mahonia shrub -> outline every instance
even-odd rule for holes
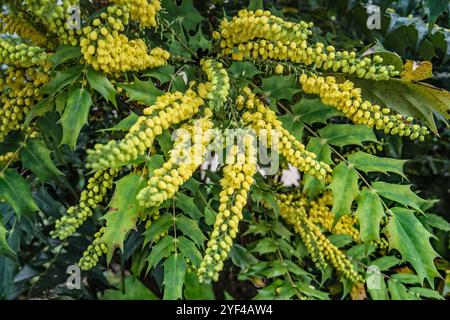
[[[432,63],[407,60],[379,46],[364,50],[349,49],[314,25],[314,15],[300,18],[293,10],[279,10],[270,4],[265,10],[261,1],[250,1],[250,7],[239,2],[224,5],[198,4],[206,20],[191,0],[117,0],[84,2],[76,0],[6,1],[1,17],[0,58],[2,65],[1,77],[0,132],[0,269],[7,273],[25,269],[36,259],[52,261],[28,278],[30,284],[14,288],[5,277],[0,296],[41,293],[48,297],[69,294],[60,288],[51,290],[45,280],[56,268],[79,267],[88,284],[103,277],[102,270],[121,268],[135,278],[150,279],[157,284],[148,295],[168,299],[213,298],[212,285],[241,282],[250,288],[246,298],[269,299],[322,299],[337,298],[403,299],[442,298],[446,262],[431,239],[435,230],[448,231],[448,223],[433,212],[438,200],[425,197],[411,185],[403,169],[407,160],[386,151],[405,141],[411,145],[435,143],[450,114],[450,93],[424,82],[432,76]],[[34,244],[46,245],[39,257],[32,257],[27,250]],[[92,297],[88,289],[80,289],[78,297]]]

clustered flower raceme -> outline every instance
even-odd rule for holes
[[[94,176],[89,179],[86,187],[81,194],[79,203],[75,206],[69,208],[66,215],[55,222],[55,229],[51,231],[50,236],[63,240],[73,234],[84,222],[87,218],[92,216],[98,205],[101,204],[109,189],[113,188],[113,181],[119,172],[118,170],[112,169],[102,170],[95,172]]]
[[[223,177],[220,182],[222,189],[220,193],[220,204],[213,229],[211,233],[203,259],[197,271],[200,282],[204,282],[217,281],[220,273],[231,249],[233,240],[237,236],[239,223],[243,218],[242,211],[247,202],[247,197],[254,180],[253,176],[256,174],[257,166],[256,150],[254,144],[254,137],[250,134],[244,132],[242,149],[237,145],[233,145],[227,157],[227,162],[223,172]]]
[[[198,87],[198,93],[202,98],[206,98],[210,107],[217,111],[221,109],[225,103],[229,95],[230,86],[228,73],[220,62],[210,59],[204,60],[202,59],[200,63],[202,69],[207,76],[209,80],[205,83],[200,83]]]
[[[6,71],[6,79],[0,78],[1,99],[0,114],[0,142],[12,131],[20,128],[21,122],[34,104],[42,97],[38,89],[49,80],[49,70],[46,68],[31,67],[25,70],[16,68],[10,66]]]
[[[94,19],[90,26],[83,28],[83,35],[80,42],[81,47],[81,51],[85,60],[88,64],[92,65],[94,69],[102,71],[109,74],[118,75],[124,72],[141,70],[158,67],[164,65],[170,57],[169,53],[161,48],[155,48],[148,52],[148,47],[143,39],[137,39],[131,40],[124,34],[125,26],[130,22],[130,6],[129,1],[116,1],[124,4],[122,5],[114,5],[107,7],[107,12],[101,13],[99,17]],[[150,4],[148,5],[153,8]]]
[[[106,231],[106,227],[102,227],[99,231],[95,233],[93,243],[89,245],[87,249],[84,252],[82,257],[77,264],[81,270],[88,270],[96,266],[98,262],[100,257],[107,253],[107,247],[105,243],[101,242],[101,238]]]
[[[327,46],[320,42],[310,45],[307,40],[312,31],[307,28],[313,25],[303,22],[296,24],[284,21],[283,19],[272,16],[270,12],[261,10],[253,11],[242,10],[230,21],[224,19],[220,26],[220,32],[214,32],[213,37],[220,41],[220,46],[224,55],[231,55],[233,60],[256,59],[268,59],[278,61],[287,61],[304,65],[314,69],[321,69],[325,71],[341,72],[347,74],[354,75],[360,78],[379,80],[386,80],[399,74],[392,65],[382,65],[383,59],[379,56],[358,58],[356,52],[338,51],[331,45]]]
[[[111,0],[111,2],[121,5],[125,5],[129,6],[130,14],[131,19],[138,21],[143,28],[152,27],[156,27],[157,25],[156,19],[156,15],[161,9],[161,4],[159,0]]]
[[[35,46],[31,46],[27,44],[16,39],[8,38],[0,38],[0,63],[10,65],[25,67],[30,67],[36,65],[45,65],[48,56],[46,52],[42,48]]]
[[[189,124],[182,127],[178,132],[178,136],[174,143],[174,146],[170,153],[170,158],[161,168],[154,170],[153,175],[148,182],[148,187],[141,190],[137,197],[140,206],[148,208],[151,207],[158,207],[163,202],[173,197],[181,185],[187,181],[204,161],[204,158],[207,151],[207,146],[211,140],[213,123],[209,120],[213,112],[209,109],[205,109],[204,112],[207,116],[195,122],[193,125]]]
[[[287,160],[291,164],[301,171],[321,179],[325,178],[331,171],[330,166],[323,162],[315,160],[316,156],[315,154],[306,150],[305,146],[292,135],[288,130],[284,129],[281,122],[273,111],[266,107],[262,101],[247,87],[242,91],[245,96],[241,95],[237,97],[237,108],[247,108],[242,117],[244,122],[254,129],[259,136],[266,135],[267,144],[283,155]]]
[[[277,202],[280,209],[280,214],[284,220],[292,226],[295,232],[299,234],[313,260],[314,260],[319,268],[325,268],[327,265],[327,261],[338,271],[353,282],[363,282],[363,278],[355,269],[351,261],[334,245],[327,238],[316,224],[311,221],[307,214],[304,201],[290,197],[284,194],[279,194],[277,198]]]
[[[23,39],[30,39],[34,43],[38,45],[47,45],[48,41],[47,37],[34,27],[29,21],[24,18],[24,13],[21,12],[16,15],[11,14],[7,15],[0,14],[0,32],[3,33],[15,34],[19,35]]]
[[[314,75],[309,76],[304,73],[299,78],[300,85],[306,93],[319,95],[323,103],[332,106],[341,111],[356,124],[363,124],[383,131],[387,134],[405,136],[409,137],[411,140],[419,138],[420,142],[424,140],[424,136],[429,133],[427,127],[422,127],[416,124],[412,124],[413,118],[410,117],[406,118],[400,114],[397,114],[388,108],[382,108],[378,105],[363,100],[361,94],[361,89],[354,86],[353,82],[347,80],[339,84],[334,76],[323,77]]]
[[[10,162],[14,161],[14,159],[18,157],[17,156],[14,152],[7,152],[7,153],[0,155],[0,163],[1,165],[6,164]]]
[[[81,30],[69,25],[67,22],[72,20],[72,13],[69,9],[74,6],[79,6],[79,0],[63,0],[59,1],[51,0],[24,0],[24,4],[33,15],[39,17],[48,30],[57,35],[61,43],[68,45],[76,46],[79,43],[78,38],[81,34]]]
[[[121,166],[125,163],[136,159],[140,156],[145,154],[146,150],[152,146],[155,138],[162,134],[163,130],[167,129],[171,126],[189,119],[196,114],[204,103],[203,99],[199,97],[194,90],[188,89],[184,94],[180,92],[171,93],[167,93],[159,97],[154,105],[144,110],[144,116],[139,117],[137,121],[122,140],[118,141],[111,140],[110,142],[104,145],[96,144],[94,150],[88,150],[88,160],[87,167],[96,170],[110,168],[117,168]]]

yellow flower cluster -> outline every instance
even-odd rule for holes
[[[304,205],[301,200],[289,202],[281,198],[278,201],[281,216],[288,222],[301,237],[304,243],[306,248],[315,262],[317,263],[318,267],[325,267],[327,261],[337,270],[342,273],[345,277],[354,282],[363,282],[363,278],[355,269],[351,261],[335,246],[331,243],[321,231],[319,227],[313,223],[308,218]]]
[[[46,36],[39,31],[25,19],[23,17],[23,13],[20,13],[16,15],[6,15],[0,14],[0,32],[4,33],[15,34],[19,35],[22,39],[30,39],[34,43],[38,45],[48,45],[49,41]]]
[[[88,270],[96,266],[98,262],[100,257],[107,253],[107,248],[105,244],[101,242],[101,238],[105,231],[106,231],[106,227],[102,227],[96,234],[95,232],[93,243],[89,245],[85,252],[83,253],[83,257],[79,260],[78,265],[81,270]]]
[[[161,9],[161,4],[159,0],[151,0],[149,3],[149,0],[111,0],[111,2],[121,5],[127,5],[130,9],[130,16],[132,20],[136,20],[140,23],[142,27],[146,28],[147,27],[156,27],[157,25],[156,19],[156,15]]]
[[[363,124],[381,130],[388,134],[394,135],[407,136],[412,140],[418,138],[423,142],[424,136],[429,133],[427,128],[412,123],[413,118],[406,118],[400,114],[397,114],[388,108],[382,108],[378,105],[362,99],[360,88],[355,88],[354,84],[350,81],[338,83],[333,76],[324,77],[313,75],[309,76],[303,73],[299,78],[299,82],[306,93],[319,95],[323,103],[330,105],[341,111],[356,124]]]
[[[303,64],[317,69],[330,70],[355,75],[361,78],[379,80],[386,80],[399,74],[392,65],[382,65],[383,60],[380,56],[376,56],[372,59],[367,57],[357,58],[356,52],[338,51],[331,45],[327,46],[320,42],[309,45],[307,39],[311,32],[308,28],[313,25],[304,22],[296,23],[288,22],[274,16],[268,11],[259,10],[255,12],[243,10],[230,21],[226,19],[222,21],[219,32],[213,34],[214,38],[220,41],[220,46],[224,55],[231,55],[234,60],[253,59],[269,59]]]
[[[5,164],[11,161],[14,161],[14,159],[16,156],[17,155],[13,152],[10,152],[0,155],[0,164]]]
[[[6,72],[6,79],[0,78],[1,100],[2,105],[0,107],[0,142],[11,131],[19,128],[21,122],[34,104],[41,96],[39,89],[43,84],[47,83],[49,79],[48,72],[46,71],[35,68],[29,68],[26,70],[20,69],[16,69],[9,67]]]
[[[246,107],[247,111],[242,115],[242,119],[254,130],[255,130],[260,137],[265,135],[268,146],[275,147],[277,151],[283,155],[289,163],[296,167],[301,171],[321,179],[325,178],[332,170],[329,165],[323,162],[315,160],[316,156],[315,154],[306,150],[304,145],[300,142],[287,130],[283,128],[282,123],[277,117],[275,113],[267,107],[264,104],[247,86],[243,91],[246,96],[238,96],[237,101],[237,107],[240,109]]]
[[[171,93],[167,93],[159,97],[154,105],[144,110],[144,116],[139,117],[137,121],[123,139],[119,141],[111,141],[105,145],[97,144],[94,150],[88,150],[87,168],[95,170],[120,167],[125,162],[136,159],[152,146],[155,137],[161,135],[163,130],[167,129],[172,125],[177,124],[192,117],[198,112],[200,107],[205,102],[192,89],[188,89],[184,94],[180,92]]]
[[[346,234],[351,236],[356,242],[360,241],[359,234],[359,230],[355,226],[358,222],[357,218],[353,215],[345,215],[341,217],[334,227],[333,227],[335,216],[331,211],[333,203],[333,198],[331,192],[325,192],[323,195],[313,200],[308,203],[309,207],[307,211],[309,219],[313,224],[320,225],[328,231],[334,234]]]
[[[163,202],[173,197],[178,190],[180,186],[190,178],[198,167],[202,164],[207,150],[207,146],[212,138],[212,134],[211,130],[214,124],[209,120],[213,112],[209,109],[205,109],[206,117],[194,122],[194,124],[185,125],[177,132],[179,133],[174,143],[174,147],[170,152],[170,158],[161,168],[154,170],[153,175],[148,182],[148,187],[141,190],[137,197],[141,207],[157,207]]]
[[[234,45],[250,41],[256,39],[265,39],[270,41],[274,41],[299,43],[303,43],[312,33],[309,29],[314,24],[302,21],[298,23],[287,22],[282,19],[271,14],[271,12],[262,10],[250,11],[244,9],[239,11],[238,15],[233,17],[231,21],[224,19],[220,25],[220,32],[215,32],[212,36],[216,39],[221,39],[221,48],[233,48]]]
[[[92,65],[94,69],[102,71],[106,73],[117,75],[123,72],[145,70],[143,69],[158,67],[164,65],[170,57],[169,53],[161,48],[155,48],[148,52],[148,47],[143,39],[130,40],[126,35],[122,33],[129,22],[129,18],[130,14],[127,6],[122,6],[114,5],[108,7],[106,12],[101,13],[99,17],[93,20],[90,26],[83,28],[83,36],[80,42],[81,47],[81,51],[86,62]]]
[[[30,67],[36,65],[45,65],[47,58],[47,54],[42,48],[35,46],[30,46],[23,42],[20,42],[16,39],[0,38],[0,63],[10,65],[25,67]]]
[[[233,244],[233,240],[236,236],[238,232],[238,224],[243,218],[242,211],[247,202],[248,193],[253,182],[257,164],[255,143],[253,135],[245,133],[243,137],[243,150],[237,145],[233,145],[227,156],[227,164],[224,169],[221,181],[220,204],[213,229],[208,242],[204,257],[197,271],[200,282],[204,282],[217,281],[219,277],[219,272],[223,269],[224,263]]]
[[[75,46],[78,45],[78,38],[81,34],[81,30],[69,25],[67,22],[72,20],[73,13],[69,10],[72,6],[80,6],[79,0],[63,0],[59,1],[51,0],[24,0],[29,10],[35,15],[39,17],[44,25],[52,32],[57,35],[60,40],[63,44]]]
[[[208,77],[208,82],[204,83],[200,83],[197,90],[200,96],[208,101],[208,105],[212,107],[216,111],[220,110],[225,103],[229,95],[230,86],[228,74],[226,70],[221,63],[214,60],[209,59],[207,60],[201,60],[200,64],[201,64],[202,69]]]
[[[70,207],[67,211],[67,215],[65,215],[55,223],[55,229],[49,234],[53,237],[63,240],[73,234],[84,222],[87,218],[92,216],[95,209],[103,200],[108,190],[113,187],[113,179],[118,175],[118,170],[112,169],[102,171],[97,171],[88,181],[86,188],[82,191],[79,203],[78,205]]]

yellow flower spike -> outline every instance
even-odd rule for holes
[[[250,184],[246,181],[242,183],[243,179],[253,182],[253,177],[256,172],[256,150],[254,146],[254,137],[246,133],[243,139],[243,144],[244,150],[240,150],[235,144],[231,149],[227,159],[227,163],[223,171],[223,177],[220,182],[222,187],[219,210],[215,223],[208,242],[206,251],[197,273],[200,281],[205,282],[217,281],[224,264],[238,231],[238,225],[242,218],[242,209],[245,205],[247,200],[242,194],[247,194],[250,189]]]

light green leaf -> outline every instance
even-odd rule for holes
[[[262,73],[254,65],[253,63],[246,61],[243,62],[239,61],[234,61],[229,68],[229,70],[230,74],[234,75],[238,78],[243,77],[251,79],[255,76]]]
[[[165,236],[157,244],[153,246],[150,254],[148,258],[147,257],[148,266],[148,270],[154,267],[164,258],[169,256],[172,252],[174,248],[174,238],[171,236]]]
[[[42,183],[52,178],[63,174],[54,164],[51,159],[51,151],[47,149],[46,145],[39,139],[35,138],[30,138],[32,139],[28,139],[23,147],[20,151],[20,157],[22,161],[23,166],[29,169],[38,176]]]
[[[56,52],[52,55],[47,59],[52,63],[52,68],[54,69],[55,68],[61,64],[68,61],[72,59],[76,59],[81,57],[81,49],[80,47],[65,45],[61,45],[56,51]]]
[[[41,87],[40,91],[44,94],[48,94],[52,96],[58,93],[63,89],[69,85],[75,82],[81,75],[83,70],[83,66],[77,64],[77,66],[66,69],[56,72],[56,75],[46,84]]]
[[[77,88],[70,92],[67,100],[67,104],[63,114],[61,118],[61,122],[63,129],[63,135],[60,145],[67,144],[72,148],[70,149],[75,149],[79,134],[82,128],[88,121],[88,116],[90,108],[92,104],[92,100],[89,92],[82,88]]]
[[[298,103],[292,106],[292,112],[303,122],[308,124],[321,123],[326,124],[328,119],[332,117],[341,116],[345,116],[340,111],[333,107],[328,105],[323,104],[320,99],[312,99],[302,98]]]
[[[416,287],[411,287],[410,289],[409,287],[409,292],[418,296],[425,297],[423,298],[428,298],[440,300],[445,300],[445,299],[439,292],[428,288]]]
[[[353,202],[359,193],[358,180],[358,175],[355,169],[351,168],[343,162],[334,168],[332,181],[329,187],[332,191],[333,197],[333,204],[332,211],[335,215],[335,223],[339,220],[341,216],[350,214],[352,212],[351,208]]]
[[[40,210],[33,199],[30,189],[29,183],[20,175],[19,175],[15,169],[6,169],[2,175],[0,172],[0,199],[4,199],[13,209],[18,216],[29,214]]]
[[[428,213],[425,219],[425,223],[434,228],[440,230],[448,232],[450,231],[450,223],[447,221],[442,217],[435,214],[432,214]]]
[[[252,11],[255,11],[259,9],[263,10],[264,9],[263,0],[250,0],[249,3],[248,9]]]
[[[124,89],[128,93],[129,97],[129,101],[134,101],[146,104],[146,105],[150,106],[154,104],[158,96],[164,93],[155,87],[152,80],[144,81],[140,80],[139,78],[135,77],[133,82],[129,84],[125,83],[119,83],[118,86]]]
[[[381,220],[385,215],[382,203],[377,193],[367,188],[363,188],[358,201],[358,207],[355,214],[358,218],[360,227],[360,238],[365,242],[369,242],[375,240],[379,240],[380,226]]]
[[[191,262],[195,267],[199,267],[202,260],[202,256],[200,252],[192,241],[182,236],[178,236],[176,242],[177,240],[177,248],[181,251],[182,255],[189,259]]]
[[[369,293],[372,300],[389,300],[389,298],[385,280],[381,275],[377,280],[379,279],[379,288],[368,288],[368,293]],[[375,275],[371,275],[369,276],[373,276]]]
[[[198,223],[195,221],[182,215],[180,215],[176,217],[176,224],[179,229],[184,233],[184,235],[190,238],[195,241],[198,246],[203,247],[203,245],[206,240],[206,238],[203,233],[199,227]]]
[[[215,296],[212,285],[203,283],[201,285],[195,272],[187,272],[185,277],[184,296],[186,300],[214,300]]]
[[[394,213],[390,218],[385,232],[389,240],[389,250],[395,249],[399,251],[403,259],[411,263],[415,270],[422,284],[424,279],[427,279],[430,285],[434,287],[434,277],[440,277],[440,276],[434,264],[434,260],[438,255],[431,245],[429,239],[433,236],[423,226],[415,216],[413,211],[404,208],[396,207],[390,210]]]
[[[399,264],[400,262],[401,264],[401,260],[394,256],[383,256],[371,262],[370,261],[370,265],[374,265],[379,267],[380,271],[386,271]]]
[[[191,48],[195,51],[199,49],[206,50],[211,50],[212,42],[211,40],[206,39],[205,35],[203,34],[201,26],[200,28],[199,26],[198,31],[195,35],[190,37],[189,43]]]
[[[403,172],[403,165],[409,160],[402,160],[390,158],[376,156],[360,151],[355,153],[348,156],[348,161],[357,169],[362,171],[366,173],[371,172],[378,172],[385,173],[392,172],[406,178]]]
[[[316,154],[318,161],[322,161],[328,164],[332,164],[331,155],[331,149],[330,145],[326,143],[326,141],[315,137],[311,137],[306,148],[307,150]],[[307,193],[310,198],[312,198],[319,194],[326,187],[323,181],[309,175],[305,175],[304,179],[304,183],[303,190]]]
[[[264,239],[258,241],[254,249],[252,249],[252,252],[256,252],[262,255],[263,254],[271,253],[275,252],[278,248],[278,245],[273,239],[269,238],[262,238]]]
[[[415,296],[409,293],[407,288],[401,283],[397,281],[393,280],[388,280],[387,282],[390,295],[392,300],[417,300]]]
[[[61,116],[63,113],[66,105],[67,97],[67,92],[65,91],[60,92],[55,98],[55,104],[56,110]]]
[[[93,88],[98,92],[108,101],[112,102],[115,107],[117,107],[116,96],[116,91],[114,87],[104,74],[98,71],[92,69],[88,69],[86,76],[87,80],[92,88]]]
[[[365,141],[377,142],[377,139],[372,129],[364,125],[340,124],[330,124],[323,128],[319,130],[319,133],[322,138],[326,140],[327,143],[340,147],[348,145],[357,145],[362,146]]]
[[[248,270],[248,268],[258,262],[258,260],[250,253],[243,247],[238,244],[235,243],[232,247],[230,254],[230,257],[234,265],[238,266],[243,270]]]
[[[402,204],[407,207],[413,208],[421,212],[422,212],[422,206],[427,205],[428,201],[423,199],[418,196],[410,189],[412,185],[405,185],[393,184],[380,181],[372,182],[372,188],[382,197]]]
[[[5,229],[0,220],[0,256],[4,255],[5,256],[13,260],[17,259],[16,258],[16,254],[9,245],[6,237],[8,233],[9,232]]]
[[[176,300],[182,298],[183,288],[185,275],[187,267],[186,263],[183,257],[178,254],[174,254],[167,259],[164,263],[164,278],[163,283],[164,289],[164,293],[163,300]]]
[[[145,180],[136,174],[130,174],[117,181],[114,194],[108,206],[109,210],[107,214],[100,219],[106,220],[106,231],[99,240],[107,246],[107,262],[111,261],[112,256],[116,248],[120,248],[123,252],[123,243],[129,231],[136,228],[135,227],[142,210],[136,199],[137,195],[146,185]]]
[[[294,75],[288,76],[273,76],[269,78],[263,79],[261,87],[265,92],[270,94],[270,97],[279,100],[283,99],[291,102],[294,97],[300,90]]]

